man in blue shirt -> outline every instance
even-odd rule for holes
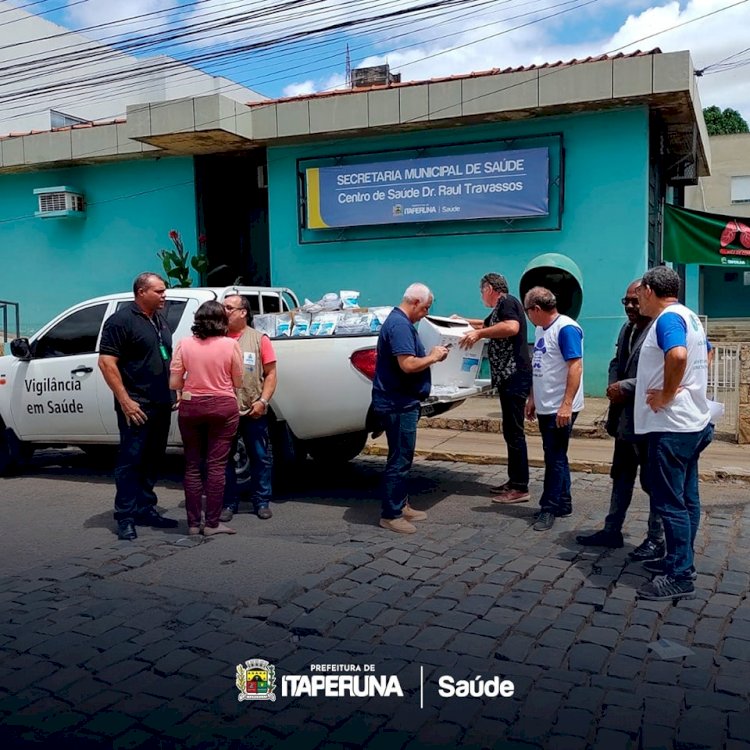
[[[414,533],[416,528],[411,521],[426,520],[426,513],[411,508],[408,503],[407,480],[414,456],[417,424],[420,413],[420,403],[428,397],[431,389],[430,365],[445,360],[448,354],[447,348],[435,345],[427,355],[414,325],[426,316],[433,301],[433,295],[424,284],[414,283],[406,289],[401,304],[392,311],[380,330],[377,348],[377,361],[372,393],[372,405],[386,434],[389,451],[385,471],[380,526],[398,533]]]
[[[572,515],[571,479],[567,455],[569,441],[577,415],[584,406],[583,383],[583,331],[576,321],[558,312],[556,297],[550,290],[542,287],[534,287],[525,294],[524,307],[529,319],[535,326],[535,342],[532,361],[533,383],[526,407],[526,418],[531,419],[538,418],[544,453],[545,468],[543,492],[540,501],[540,512],[533,527],[537,531],[548,531],[557,519]]]

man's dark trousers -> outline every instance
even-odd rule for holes
[[[146,423],[139,425],[131,423],[129,426],[119,406],[116,411],[120,436],[120,443],[114,475],[116,487],[114,519],[119,520],[134,520],[143,512],[155,506],[158,501],[153,489],[164,458],[170,430],[172,411],[170,404],[156,405],[142,405],[141,408],[147,416]]]
[[[564,427],[558,427],[556,423],[557,415],[537,415],[543,446],[545,466],[543,492],[540,501],[541,512],[549,512],[556,516],[569,515],[572,510],[571,481],[567,453],[573,426],[578,415],[578,412],[572,414],[570,424]]]
[[[640,468],[641,488],[649,495],[649,482],[647,464],[648,442],[643,440],[629,440],[616,438],[610,474],[613,481],[611,495],[609,512],[605,520],[604,529],[609,532],[621,532],[632,498],[636,478]],[[663,541],[663,527],[659,516],[650,511],[648,522],[648,539],[658,544]]]
[[[507,470],[508,474],[508,483],[511,489],[528,492],[529,476],[528,456],[524,424],[524,418],[525,406],[529,391],[528,387],[524,391],[515,386],[510,386],[505,383],[498,387],[498,391],[502,414],[502,424],[503,436],[507,446],[508,462]]]
[[[661,517],[664,525],[666,547],[665,572],[677,580],[689,580],[693,570],[694,544],[700,521],[700,506],[698,480],[698,461],[700,454],[709,444],[713,437],[714,427],[710,423],[700,432],[660,432],[648,433],[648,460],[652,510]]]

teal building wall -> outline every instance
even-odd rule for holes
[[[518,295],[519,279],[530,260],[549,252],[566,255],[580,267],[583,280],[583,304],[579,320],[585,332],[585,389],[589,395],[604,395],[608,366],[614,351],[616,335],[625,318],[620,300],[629,282],[643,274],[647,260],[649,140],[649,120],[647,108],[635,107],[605,112],[435,130],[367,138],[345,137],[302,145],[268,148],[269,208],[272,283],[291,286],[302,297],[317,299],[328,291],[359,289],[361,304],[397,304],[408,283],[421,280],[435,291],[434,314],[485,317],[477,286],[483,273],[498,272],[507,276],[512,293]],[[464,222],[463,235],[437,235],[322,243],[300,242],[297,160],[434,145],[447,145],[561,132],[564,152],[564,206],[560,230],[471,234],[471,222]],[[401,224],[397,229],[401,235],[408,228]]]
[[[0,176],[0,299],[19,302],[22,334],[30,334],[69,306],[95,296],[129,290],[136,275],[144,271],[163,272],[156,251],[172,247],[167,233],[174,228],[180,233],[187,249],[195,249],[197,239],[193,158],[161,158]],[[33,213],[38,209],[34,188],[72,186],[84,193],[86,203],[85,218],[36,218]]]
[[[701,312],[710,319],[750,317],[750,283],[745,282],[746,275],[750,271],[741,267],[701,266],[695,266],[696,270],[700,267],[700,274],[702,278],[702,301]]]

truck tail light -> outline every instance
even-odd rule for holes
[[[354,352],[351,356],[351,361],[356,370],[366,376],[369,380],[373,380],[375,375],[377,352],[375,348],[369,348]]]

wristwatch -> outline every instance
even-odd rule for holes
[[[267,411],[269,403],[267,400],[262,397],[261,397],[257,400],[259,401],[262,403],[263,403],[265,410]]]

